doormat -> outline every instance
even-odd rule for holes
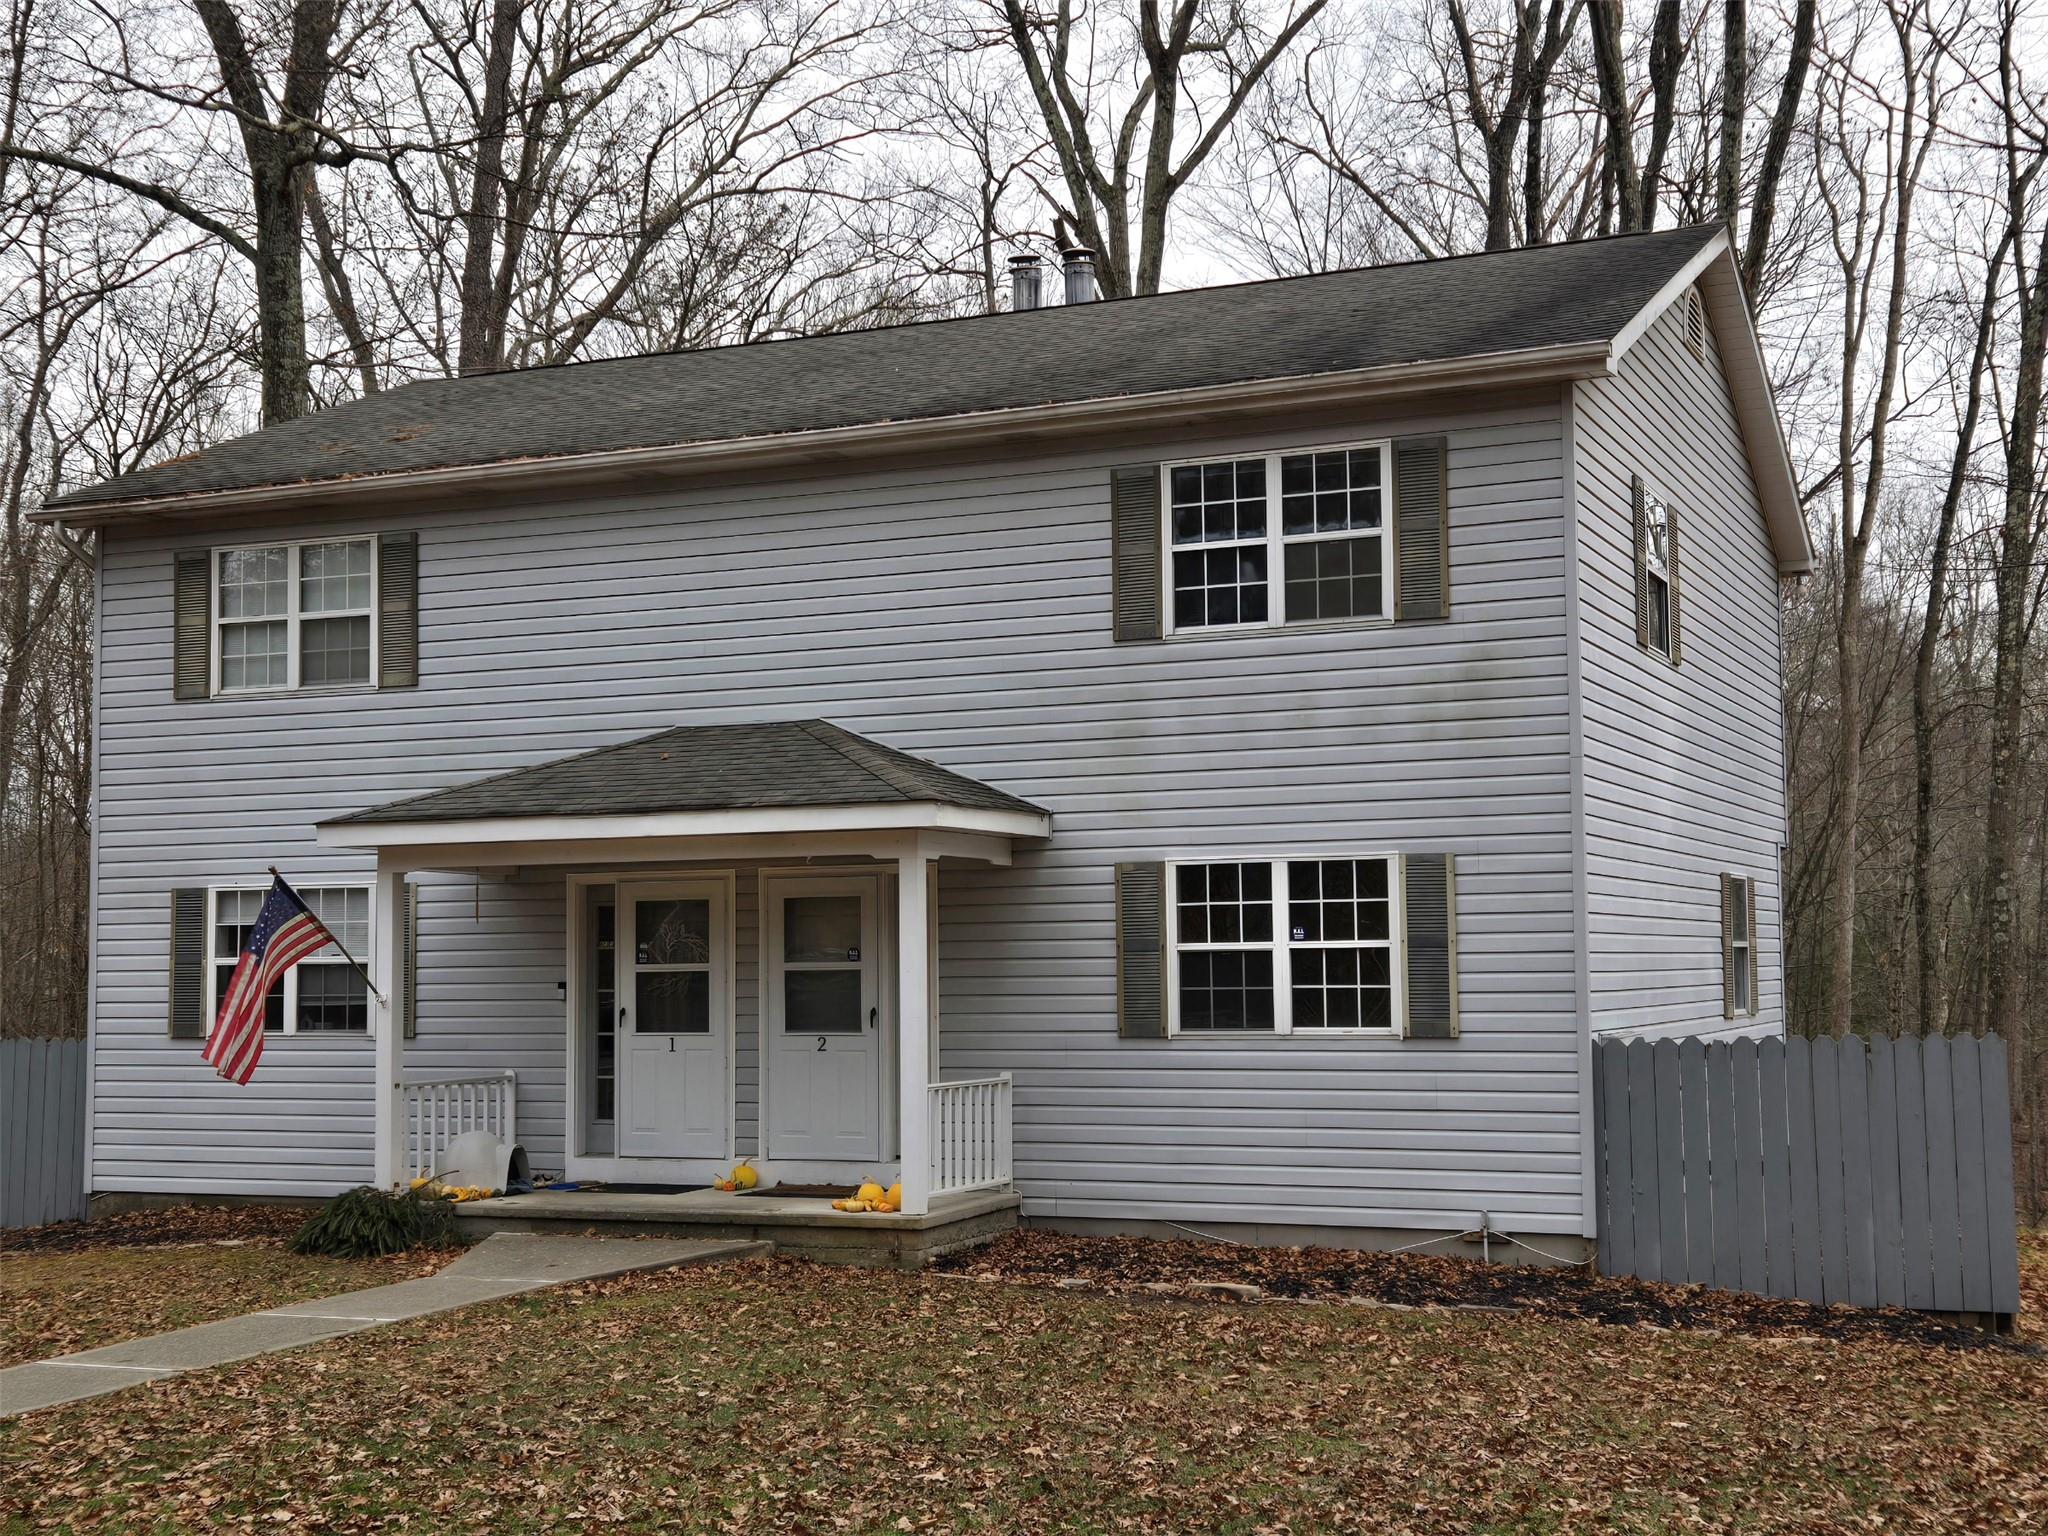
[[[824,1184],[799,1184],[779,1183],[772,1186],[758,1185],[737,1192],[742,1195],[749,1196],[771,1195],[781,1197],[826,1198],[850,1198],[856,1193],[856,1186]]]

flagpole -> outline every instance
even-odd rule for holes
[[[269,866],[268,871],[275,879],[284,884],[301,906],[327,936],[331,943],[361,976],[372,996],[376,997],[380,1005],[388,1005],[384,996],[375,984],[367,970],[353,956],[320,916],[310,908],[284,878],[275,866]]]

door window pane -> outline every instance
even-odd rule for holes
[[[710,903],[704,899],[687,900],[641,900],[635,904],[636,956],[638,965],[707,965],[710,958]]]
[[[642,973],[636,979],[637,1016],[633,1026],[639,1034],[708,1034],[710,1030],[710,976],[704,971]]]
[[[860,896],[793,896],[786,898],[784,908],[784,960],[794,962],[852,962],[860,960],[862,917]]]
[[[852,968],[786,972],[784,976],[784,1021],[787,1034],[859,1034],[864,1027],[861,971]]]

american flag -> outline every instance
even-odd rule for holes
[[[291,966],[330,943],[339,943],[281,875],[276,875],[228,985],[204,1051],[204,1058],[223,1078],[246,1086],[258,1065],[263,1049],[266,999],[273,985]]]

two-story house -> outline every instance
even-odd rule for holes
[[[1778,584],[1811,558],[1768,384],[1725,233],[1696,229],[796,340],[415,383],[62,497],[43,514],[100,534],[89,1179],[96,1193],[310,1196],[412,1173],[461,1125],[511,1118],[534,1167],[589,1184],[692,1188],[749,1154],[772,1185],[901,1177],[907,1221],[965,1197],[1051,1224],[1375,1243],[1488,1227],[1568,1252],[1592,1231],[1591,1046],[1600,1032],[1716,1033],[1780,1028],[1779,856],[1785,825]],[[300,964],[273,992],[262,1068],[238,1087],[203,1064],[202,1042],[274,864],[309,897],[379,983],[328,952]]]

